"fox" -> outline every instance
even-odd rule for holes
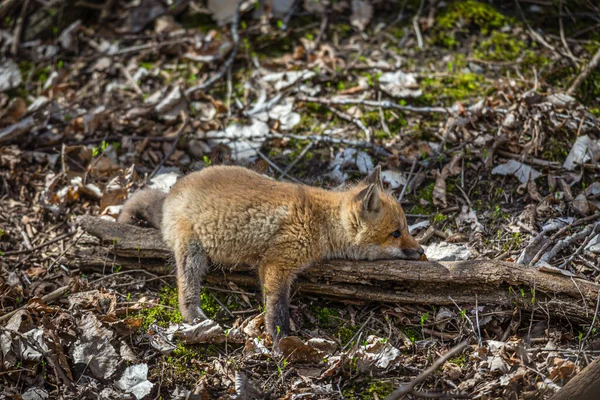
[[[185,321],[190,323],[207,318],[199,305],[202,280],[210,265],[233,266],[242,264],[255,266],[258,270],[265,308],[265,326],[274,343],[291,334],[289,307],[291,286],[298,274],[319,260],[330,259],[372,260],[385,259],[424,260],[424,250],[409,232],[405,214],[399,202],[384,190],[380,166],[375,167],[371,173],[356,185],[340,190],[329,190],[302,184],[278,181],[243,167],[235,166],[210,166],[180,178],[167,193],[152,189],[135,192],[124,205],[117,222],[135,224],[140,218],[160,230],[164,241],[174,254],[180,311]]]

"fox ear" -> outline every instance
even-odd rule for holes
[[[369,185],[373,184],[377,185],[379,189],[383,189],[383,184],[381,176],[381,166],[379,165],[378,164],[364,180],[364,184],[365,183]]]
[[[363,189],[357,196],[357,198],[361,203],[361,207],[363,212],[368,213],[376,213],[380,211],[381,205],[381,195],[379,185],[375,184],[370,184],[367,188]]]

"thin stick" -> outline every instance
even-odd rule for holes
[[[310,150],[313,146],[314,144],[313,142],[309,142],[308,144],[294,160],[284,169],[279,178],[279,180],[280,180],[285,177],[288,173]]]
[[[588,65],[586,66],[573,82],[567,91],[570,94],[574,94],[582,83],[590,74],[593,70],[597,68],[600,63],[600,48],[599,48]]]
[[[588,331],[583,339],[580,344],[580,350],[583,350],[583,345],[590,335],[594,327],[598,314],[600,303],[600,291],[599,289],[598,294],[597,302],[594,315]]]
[[[384,148],[365,141],[359,141],[347,139],[331,137],[329,136],[307,135],[286,134],[286,135],[275,133],[268,133],[268,134],[256,136],[249,136],[239,137],[239,139],[250,140],[255,138],[264,139],[262,138],[275,139],[282,139],[289,138],[306,141],[313,141],[317,143],[321,142],[330,144],[345,145],[360,148],[365,148],[372,149],[379,155],[388,156],[392,154]],[[219,135],[213,136],[204,137],[207,139],[238,139]]]
[[[550,237],[547,243],[542,246],[530,263],[530,265],[534,265],[540,258],[552,243],[555,239],[573,227],[580,225],[592,220],[596,219],[600,217],[600,213],[596,213],[592,215],[576,221],[560,229],[554,234]]]
[[[563,0],[560,0],[559,5],[559,20],[560,38],[564,48],[569,55],[572,59],[575,59],[575,57],[571,51],[566,40],[564,32],[563,21]]]
[[[26,18],[27,9],[29,5],[30,0],[25,0],[22,7],[16,26],[13,37],[13,42],[11,48],[11,52],[13,55],[17,55],[20,45],[21,37],[23,29],[24,22]]]
[[[148,180],[155,176],[155,175],[162,167],[167,159],[174,153],[177,146],[182,136],[185,129],[189,122],[189,116],[188,118],[182,110],[181,115],[183,119],[183,123],[182,124],[176,133],[175,140],[172,145],[168,153],[163,157],[161,161],[147,178]]]
[[[423,40],[421,32],[419,27],[418,20],[419,19],[423,9],[424,5],[424,0],[421,0],[419,8],[412,20],[413,27],[415,31],[415,36],[416,34],[418,48],[421,49],[423,48]]]
[[[257,149],[257,153],[260,158],[261,158],[274,169],[282,175],[283,175],[283,170],[279,167],[271,160],[264,154],[258,150]],[[298,183],[303,183],[294,177],[290,177],[290,179]]]
[[[367,128],[361,120],[357,118],[353,118],[353,117],[333,107],[329,107],[327,108],[340,118],[347,121],[352,123],[355,125],[365,133],[366,138],[367,142],[371,142],[371,132],[369,128]]]
[[[36,246],[30,249],[16,251],[12,251],[4,252],[4,256],[27,254],[40,249],[46,247],[73,235],[77,232],[75,231],[61,235],[51,240]]]
[[[57,299],[67,292],[69,288],[68,285],[59,288],[48,294],[43,296],[41,299],[43,303],[48,303],[52,301]],[[3,322],[9,319],[20,310],[25,309],[28,305],[24,305],[4,315],[0,316],[0,322]]]
[[[415,156],[410,170],[409,175],[406,181],[406,183],[403,187],[398,199],[399,202],[402,202],[403,198],[408,187],[409,187],[412,176],[416,167],[417,161],[417,157]]]
[[[406,395],[412,393],[415,387],[436,371],[449,359],[462,352],[467,346],[469,342],[464,341],[453,348],[444,355],[436,360],[433,364],[419,375],[412,381],[406,385],[402,385],[388,396],[384,400],[397,400]]]
[[[242,2],[239,2],[231,24],[231,31],[233,42],[233,46],[227,59],[223,64],[218,72],[201,84],[191,87],[186,91],[186,95],[190,96],[197,91],[201,90],[205,90],[209,88],[224,75],[230,68],[237,54],[239,46],[239,39],[238,29],[241,10],[240,10]]]
[[[386,109],[396,109],[404,111],[419,113],[438,113],[451,114],[452,112],[450,109],[442,107],[417,107],[413,106],[396,104],[389,100],[385,100],[380,102],[371,100],[349,99],[329,99],[307,96],[300,94],[296,97],[300,101],[329,105],[364,105],[372,107],[380,107]]]

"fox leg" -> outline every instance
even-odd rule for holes
[[[179,246],[175,249],[175,253],[177,268],[177,277],[179,308],[183,317],[186,322],[191,322],[197,319],[203,320],[207,319],[206,315],[201,311],[200,302],[201,281],[208,268],[208,259],[205,251],[203,247],[199,242],[193,240],[188,242],[183,246]]]
[[[265,320],[268,331],[276,342],[281,338],[287,336],[291,333],[290,326],[289,301],[290,289],[295,275],[290,271],[282,268],[276,265],[262,265],[260,269],[260,276],[263,289],[263,296],[266,307],[266,313]]]

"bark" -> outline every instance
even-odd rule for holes
[[[595,400],[600,399],[600,358],[597,358],[572,379],[549,400]]]
[[[593,318],[600,285],[580,279],[573,279],[540,271],[534,268],[506,262],[490,260],[477,260],[454,262],[424,262],[397,260],[364,261],[333,260],[319,262],[304,272],[295,283],[300,292],[358,302],[373,301],[395,303],[454,306],[452,300],[458,304],[474,305],[476,296],[479,304],[512,306],[517,305],[524,310],[535,310],[545,314],[564,317],[581,322],[589,322]],[[79,217],[80,227],[86,232],[68,256],[71,265],[85,271],[109,271],[113,264],[125,269],[140,268],[159,274],[171,272],[170,252],[162,241],[157,230],[124,225],[88,216]],[[228,280],[242,286],[258,287],[257,275],[246,266],[238,266],[233,270],[215,269],[206,279],[212,283]]]

